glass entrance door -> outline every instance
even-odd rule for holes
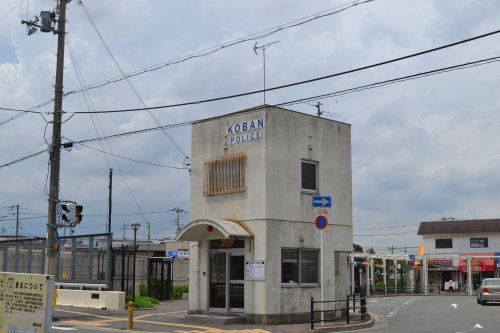
[[[230,270],[229,293],[229,307],[232,309],[244,309],[244,267],[245,263],[244,259],[244,255],[233,254],[229,253]]]
[[[210,251],[210,256],[209,305],[212,309],[238,312],[244,310],[244,249],[218,249]]]
[[[224,252],[211,252],[210,255],[210,287],[209,306],[212,308],[226,308],[226,280],[227,282],[226,273],[227,254]]]

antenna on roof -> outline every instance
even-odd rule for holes
[[[453,217],[445,217],[443,212],[441,212],[442,216],[441,221],[452,221],[457,219]]]

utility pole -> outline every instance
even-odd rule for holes
[[[107,233],[111,233],[112,231],[111,224],[112,226],[112,184],[113,170],[111,167],[109,170],[109,181],[108,188],[109,192],[108,197],[108,218]]]
[[[149,221],[145,221],[147,222],[148,234],[148,238],[147,251],[147,255],[149,259],[150,256],[150,251],[151,235],[151,226]]]
[[[111,290],[112,288],[113,278],[111,273],[112,261],[113,242],[112,231],[112,222],[111,224],[112,218],[112,184],[113,170],[111,167],[109,170],[109,183],[108,187],[109,191],[108,200],[108,223],[107,230],[108,228],[107,245],[107,271],[108,289]]]
[[[322,105],[324,104],[318,101],[316,105],[315,106],[317,109],[317,116],[320,117],[321,117],[321,116],[324,112],[325,111],[321,111],[321,105]]]
[[[257,41],[254,46],[254,51],[257,56],[258,54],[257,50],[258,51],[260,49],[262,50],[263,58],[263,81],[264,87],[263,92],[264,104],[266,104],[266,55],[265,50],[271,46],[272,45],[279,42],[280,41],[275,41],[270,43],[259,46],[257,46]]]
[[[16,241],[18,240],[19,234],[19,204],[18,204],[14,207],[16,207]]]
[[[176,213],[177,214],[176,225],[176,234],[178,234],[181,228],[180,227],[180,214],[184,212],[186,213],[188,212],[182,209],[183,208],[176,207],[170,210]]]
[[[126,240],[126,229],[128,229],[128,224],[123,224],[121,228],[123,233],[123,240]]]
[[[50,156],[50,176],[48,206],[47,243],[45,269],[45,274],[55,275],[56,271],[56,253],[58,249],[55,243],[55,233],[57,233],[56,216],[56,208],[59,198],[61,132],[63,88],[64,62],[65,40],[66,6],[70,0],[58,0],[57,13],[44,11],[40,12],[41,24],[37,24],[38,18],[32,21],[21,21],[29,27],[32,34],[38,27],[43,32],[52,32],[58,36],[55,87],[54,110],[52,129],[52,141],[48,148]],[[58,13],[57,25],[57,29],[53,29],[52,25]]]

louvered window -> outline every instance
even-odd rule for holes
[[[245,192],[246,188],[245,183],[245,177],[246,157],[245,153],[238,153],[207,160],[204,164],[204,196],[208,197],[228,194]]]

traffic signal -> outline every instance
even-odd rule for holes
[[[58,204],[60,205],[60,209],[58,211],[60,215],[62,222],[66,223],[70,223],[72,219],[71,212],[72,214],[72,208],[70,204]]]
[[[83,216],[82,212],[83,210],[83,206],[78,204],[74,206],[74,217],[73,222],[77,224],[79,224],[82,220]]]

